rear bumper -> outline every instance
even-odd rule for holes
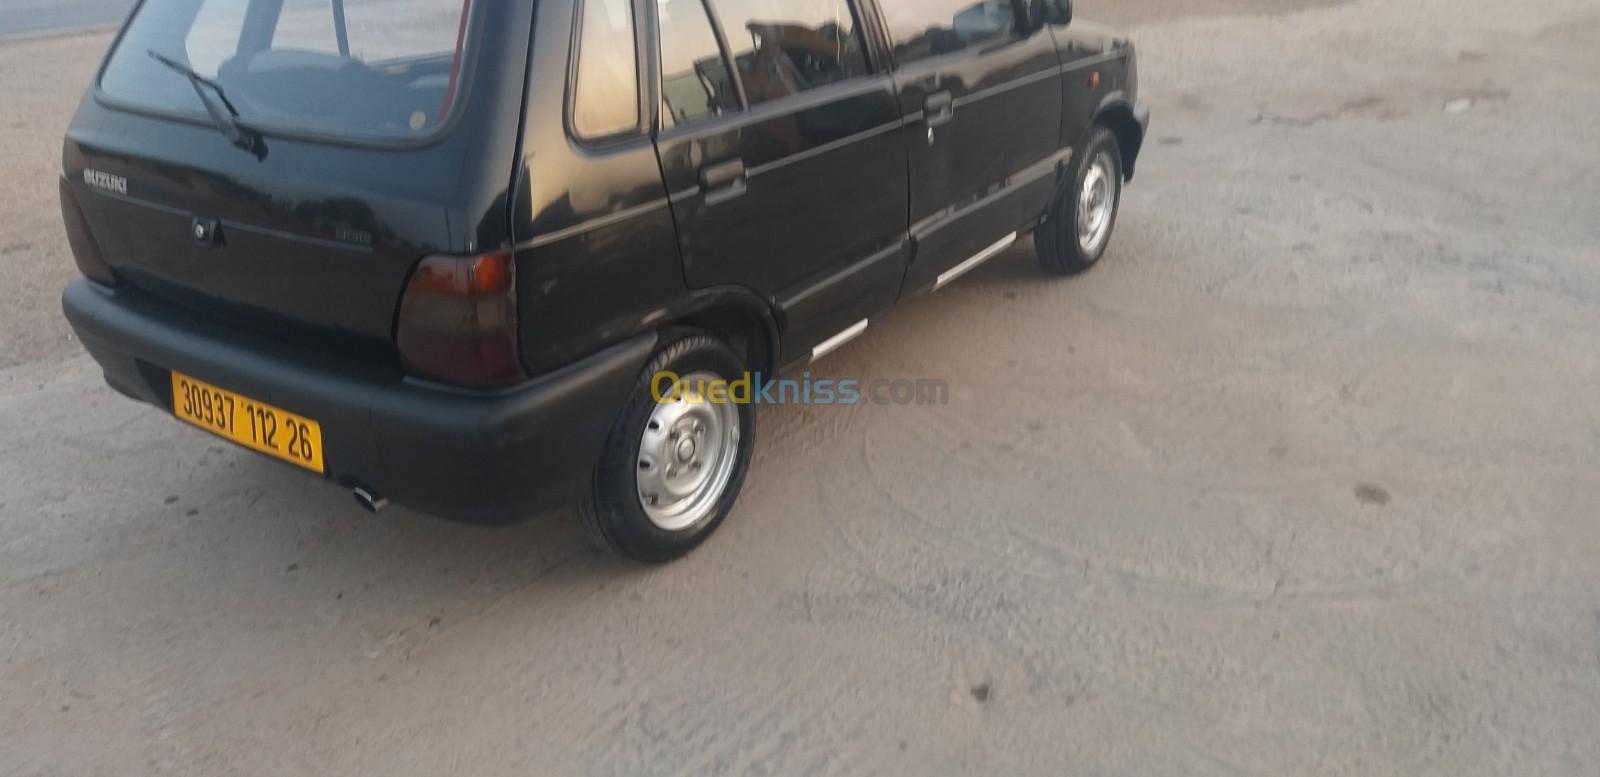
[[[641,336],[511,390],[493,393],[466,391],[408,379],[394,370],[362,365],[213,324],[133,291],[113,290],[79,279],[63,293],[63,307],[73,329],[104,372],[108,385],[129,396],[171,412],[170,371],[176,370],[318,421],[322,426],[328,477],[346,487],[361,485],[397,503],[449,519],[494,523],[510,522],[568,502],[586,486],[612,424],[655,346],[654,335]]]

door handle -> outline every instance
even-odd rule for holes
[[[746,169],[741,158],[704,166],[700,172],[700,183],[708,205],[726,201],[744,194],[746,190]]]
[[[931,128],[947,124],[953,119],[954,103],[952,94],[948,91],[938,91],[925,96],[923,107],[923,115],[926,125]]]

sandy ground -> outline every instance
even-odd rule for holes
[[[127,16],[136,0],[6,0],[0,7],[0,41],[11,39],[85,31],[120,24]]]
[[[1600,11],[1591,0],[1100,3],[1079,10],[1135,29],[1156,125],[1107,262],[1082,279],[1047,280],[1021,246],[940,294],[909,305],[819,368],[829,378],[945,377],[955,389],[950,406],[769,410],[752,481],[735,516],[701,552],[668,569],[638,569],[590,552],[566,514],[500,532],[449,525],[396,509],[375,520],[355,513],[348,497],[111,395],[58,321],[56,292],[71,274],[54,207],[57,139],[107,37],[101,35],[0,45],[0,321],[0,775],[568,774],[1245,775],[1600,775],[1600,419]]]

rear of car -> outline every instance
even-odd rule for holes
[[[533,381],[522,368],[508,213],[528,63],[532,0],[145,0],[134,12],[72,123],[64,146],[61,204],[73,252],[85,276],[64,293],[65,313],[114,388],[207,430],[372,495],[382,494],[451,518],[510,520],[564,499],[550,484],[582,479],[598,450],[606,423],[648,352],[649,343],[620,347]],[[547,434],[594,438],[594,450],[557,453]]]
[[[66,290],[65,312],[114,387],[223,438],[348,486],[370,508],[392,500],[443,517],[501,523],[570,501],[604,545],[650,563],[678,558],[703,542],[732,511],[754,457],[757,400],[735,390],[811,364],[863,332],[898,300],[948,285],[1033,230],[1044,267],[1068,276],[1089,269],[1104,253],[1145,129],[1127,42],[1098,27],[1074,23],[1067,0],[748,0],[144,0],[115,46],[67,135],[60,192],[71,244],[86,278]]]

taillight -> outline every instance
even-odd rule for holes
[[[417,373],[453,383],[477,387],[494,387],[512,384],[525,378],[518,348],[514,259],[508,251],[468,257],[432,256],[422,259],[407,286],[401,302],[397,328],[397,345],[406,366]]]
[[[59,182],[59,193],[61,209],[70,248],[78,268],[85,277],[113,286],[117,282],[114,273],[103,257],[74,194],[64,177]]]

